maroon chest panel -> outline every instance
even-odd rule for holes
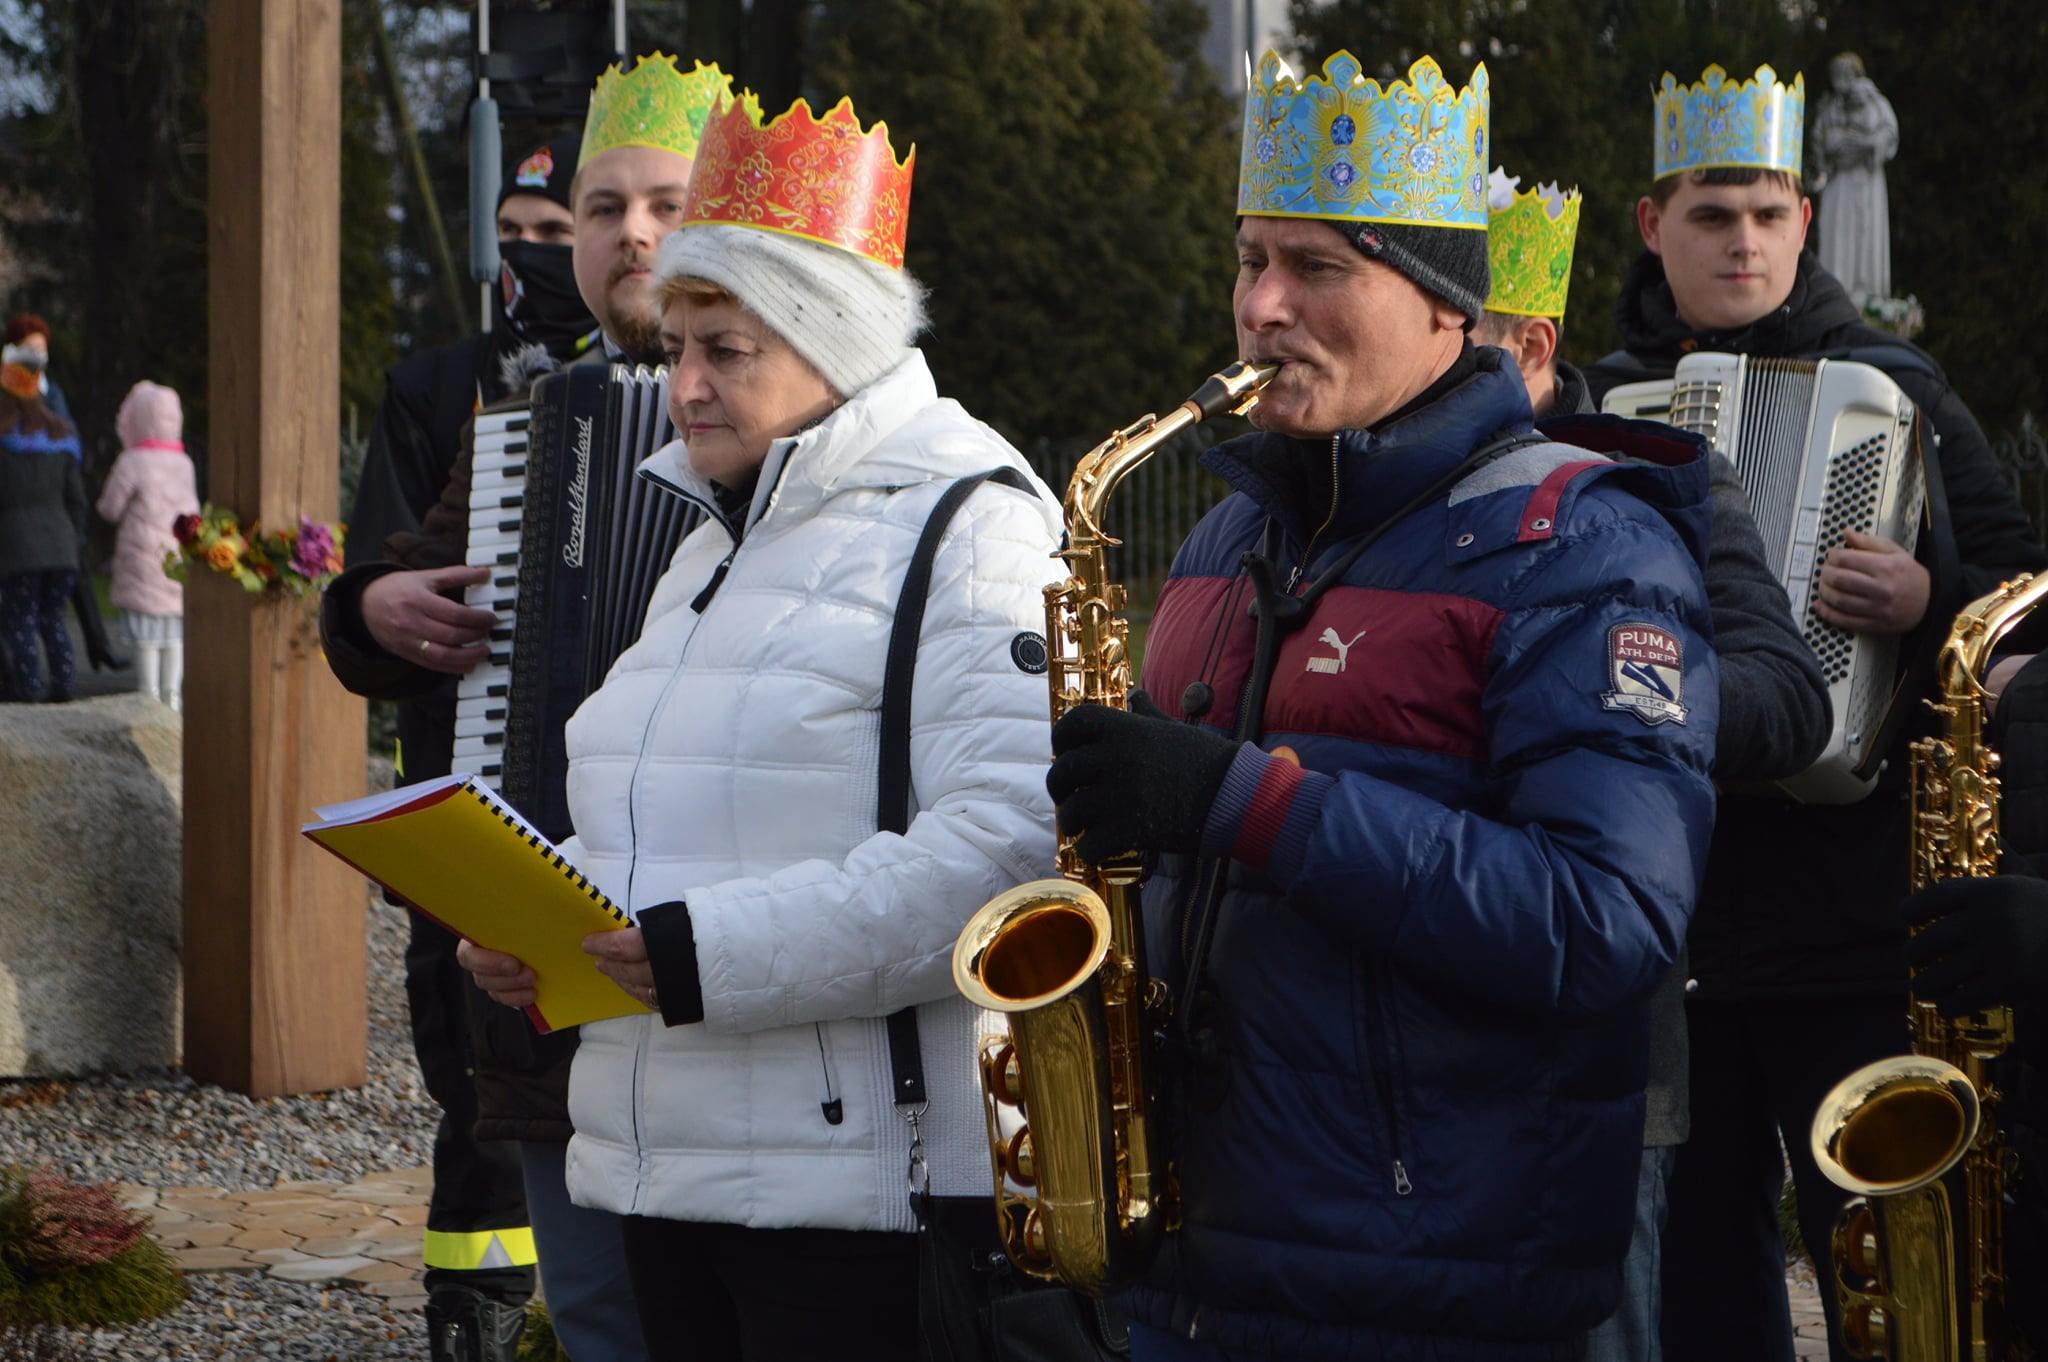
[[[1182,695],[1188,684],[1201,679],[1214,687],[1215,699],[1205,718],[1229,727],[1254,655],[1255,623],[1249,616],[1250,586],[1245,578],[1190,577],[1173,579],[1162,589],[1146,639],[1142,676],[1144,687],[1165,713],[1183,719]]]
[[[1266,731],[1321,735],[1411,748],[1474,760],[1485,759],[1480,704],[1500,610],[1460,596],[1335,586],[1323,596],[1308,624],[1283,641],[1266,708]],[[1180,718],[1181,693],[1190,681],[1206,680],[1216,692],[1210,719],[1232,715],[1251,663],[1255,628],[1245,609],[1246,587],[1217,628],[1232,582],[1221,579],[1179,579],[1163,590],[1147,642],[1145,686],[1165,712]]]
[[[1485,755],[1479,704],[1501,611],[1465,597],[1340,586],[1327,591],[1307,625],[1287,638],[1280,651],[1266,710],[1267,731],[1319,734],[1425,750],[1478,761]]]

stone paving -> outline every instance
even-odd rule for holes
[[[354,1183],[292,1182],[261,1191],[236,1192],[207,1187],[121,1188],[123,1204],[153,1216],[152,1233],[185,1272],[263,1273],[304,1284],[361,1290],[386,1299],[395,1312],[423,1305],[421,1243],[432,1171],[420,1168],[372,1173]],[[1825,1318],[1811,1268],[1802,1263],[1787,1274],[1797,1358],[1827,1358]]]
[[[123,1204],[153,1216],[151,1233],[185,1272],[261,1273],[309,1285],[347,1287],[385,1298],[394,1310],[415,1309],[423,1304],[421,1244],[431,1172],[423,1168],[372,1173],[353,1183],[288,1182],[266,1190],[237,1192],[207,1187],[121,1188]]]

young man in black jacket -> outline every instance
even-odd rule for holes
[[[1712,521],[1705,580],[1720,665],[1720,723],[1715,746],[1715,776],[1721,781],[1764,782],[1797,774],[1821,755],[1832,724],[1827,688],[1817,661],[1791,616],[1789,600],[1770,563],[1734,463],[1717,451],[1710,456]],[[1558,357],[1580,201],[1551,185],[1517,193],[1515,181],[1494,170],[1488,245],[1493,289],[1472,334],[1474,343],[1504,348],[1523,376],[1540,431],[1596,411],[1583,373]],[[1655,1362],[1662,1295],[1659,1256],[1670,1174],[1688,1130],[1685,1003],[1686,963],[1683,957],[1650,1001],[1650,1062],[1635,1232],[1623,1270],[1622,1302],[1618,1312],[1590,1334],[1586,1362]]]
[[[1791,1158],[1802,1234],[1825,1283],[1832,1223],[1845,1196],[1813,1168],[1806,1135],[1817,1100],[1850,1069],[1906,1048],[1899,901],[1905,890],[1907,828],[1903,734],[1879,789],[1857,805],[1817,806],[1724,792],[1707,876],[1689,940],[1694,989],[1689,998],[1691,1136],[1674,1167],[1664,1248],[1664,1350],[1673,1359],[1791,1361],[1792,1346],[1776,1208],[1786,1156]],[[1712,66],[1697,86],[1681,87],[1668,75],[1657,101],[1656,180],[1637,208],[1645,250],[1626,277],[1616,313],[1626,348],[1586,371],[1595,401],[1617,384],[1670,376],[1680,356],[1702,349],[1774,357],[1857,359],[1883,369],[1918,406],[1933,434],[1927,467],[1946,493],[1947,517],[1922,534],[1918,553],[1856,532],[1827,554],[1814,613],[1847,631],[1904,635],[1907,659],[1938,643],[1957,608],[2007,577],[2048,562],[1968,409],[1925,353],[1863,323],[1858,308],[1803,247],[1812,210],[1798,177],[1802,87],[1779,84],[1768,67],[1738,85]],[[1949,537],[1961,562],[1960,581],[1935,581],[1926,566]],[[1832,1293],[1824,1290],[1834,1357],[1845,1358]]]
[[[568,199],[580,140],[571,135],[533,149],[508,176],[496,211],[502,266],[495,324],[490,331],[414,355],[389,369],[349,522],[348,567],[382,560],[388,540],[414,532],[441,495],[474,411],[509,394],[517,375],[506,367],[525,347],[540,346],[555,358],[571,357],[595,339],[596,325],[576,292],[569,260],[574,227]],[[433,1362],[510,1362],[534,1285],[536,1258],[517,1142],[511,1132],[479,1131],[478,1058],[471,1018],[497,1026],[522,1053],[536,1048],[525,1021],[479,1001],[454,959],[456,937],[415,913],[406,953],[406,982],[415,1053],[429,1094],[441,1110],[433,1157],[434,1179],[423,1248]],[[397,779],[403,784],[434,778],[450,770],[455,714],[453,680],[397,704]]]

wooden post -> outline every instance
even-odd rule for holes
[[[312,604],[249,595],[224,576],[196,567],[188,590],[183,845],[185,1068],[194,1078],[262,1097],[358,1084],[366,1078],[365,893],[362,878],[303,839],[297,831],[313,805],[359,796],[365,783],[365,708],[336,684],[319,653]],[[338,496],[340,0],[212,0],[209,16],[210,457],[208,499],[268,525],[337,518]]]

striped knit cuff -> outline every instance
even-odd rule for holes
[[[1273,756],[1248,743],[1243,745],[1225,776],[1204,828],[1201,851],[1206,856],[1228,855],[1252,867],[1265,870],[1284,884],[1298,873],[1323,800],[1332,782],[1329,776],[1304,770],[1297,762]]]

